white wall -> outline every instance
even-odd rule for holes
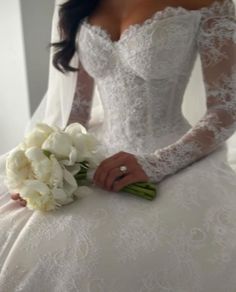
[[[24,134],[24,130],[31,115],[34,111],[44,95],[47,89],[49,58],[49,50],[47,47],[50,41],[52,15],[54,6],[54,1],[42,0],[10,0],[1,3],[0,18],[0,37],[1,41],[0,52],[0,112],[0,155],[11,149],[21,141]]]
[[[50,0],[20,0],[23,25],[25,47],[26,57],[26,64],[27,72],[31,115],[38,105],[45,93],[47,88],[48,77],[49,57],[49,53],[48,44],[50,43],[51,33],[51,25],[54,6],[54,1]]]
[[[202,76],[202,71],[201,67],[200,56],[198,55],[194,68],[190,77],[190,80],[186,89],[185,94],[183,99],[182,110],[185,117],[187,118],[191,125],[195,125],[200,119],[204,114],[206,110],[206,100],[205,89]]]
[[[19,1],[13,0],[9,0],[1,3],[0,16],[0,40],[1,38],[0,55],[0,154],[4,153],[9,150],[20,142],[23,134],[24,128],[29,118],[29,113],[28,94],[26,73],[23,38],[20,9],[20,5]]]

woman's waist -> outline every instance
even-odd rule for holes
[[[118,126],[111,129],[104,123],[100,123],[92,126],[89,130],[89,132],[93,133],[97,138],[104,146],[109,154],[112,154],[121,151],[126,151],[132,153],[137,154],[154,152],[157,149],[159,149],[169,145],[175,142],[185,134],[190,127],[190,125],[185,123],[179,124],[172,127],[167,126],[160,128],[159,127],[153,128],[143,127],[142,129],[136,128],[131,131]]]

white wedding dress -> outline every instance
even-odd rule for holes
[[[11,200],[8,193],[0,195],[0,292],[197,292],[236,292],[236,174],[227,162],[227,149],[226,140],[233,135],[236,129],[236,31],[235,6],[231,0],[225,0],[221,2],[216,1],[208,7],[193,11],[178,7],[169,7],[156,13],[142,24],[132,25],[122,33],[120,40],[112,41],[111,37],[103,28],[89,24],[88,19],[84,19],[79,29],[77,41],[81,67],[77,82],[77,87],[69,122],[79,120],[88,125],[92,105],[90,82],[92,77],[98,87],[104,111],[104,122],[89,128],[103,143],[109,155],[122,151],[133,153],[151,180],[157,184],[158,194],[154,201],[148,201],[126,193],[109,192],[94,186],[90,186],[87,196],[54,212],[43,214],[23,208]],[[207,101],[207,112],[193,128],[181,114],[181,104],[198,52],[201,58]]]

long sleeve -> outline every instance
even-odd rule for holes
[[[87,130],[88,128],[88,124],[91,116],[91,112],[93,100],[94,85],[94,81],[92,77],[88,74],[80,62],[80,68],[77,75],[77,80],[75,93],[69,118],[68,124],[75,123],[73,122],[78,122],[82,124]]]
[[[167,176],[171,175],[213,152],[216,149],[225,141],[234,134],[236,127],[236,30],[235,7],[232,0],[224,0],[215,2],[210,8],[206,7],[202,10],[202,15],[197,36],[197,45],[201,60],[203,79],[205,86],[207,110],[203,117],[176,142],[163,148],[157,149],[154,153],[139,155],[135,155],[138,161],[152,182],[159,182]]]

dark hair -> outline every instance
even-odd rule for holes
[[[53,64],[57,69],[63,73],[71,71],[73,72],[79,70],[70,66],[70,62],[76,50],[76,43],[75,39],[79,25],[83,18],[91,14],[95,9],[100,2],[100,0],[70,0],[60,5],[59,12],[59,19],[58,26],[60,37],[60,42],[51,43],[50,45],[56,48],[53,58]]]

